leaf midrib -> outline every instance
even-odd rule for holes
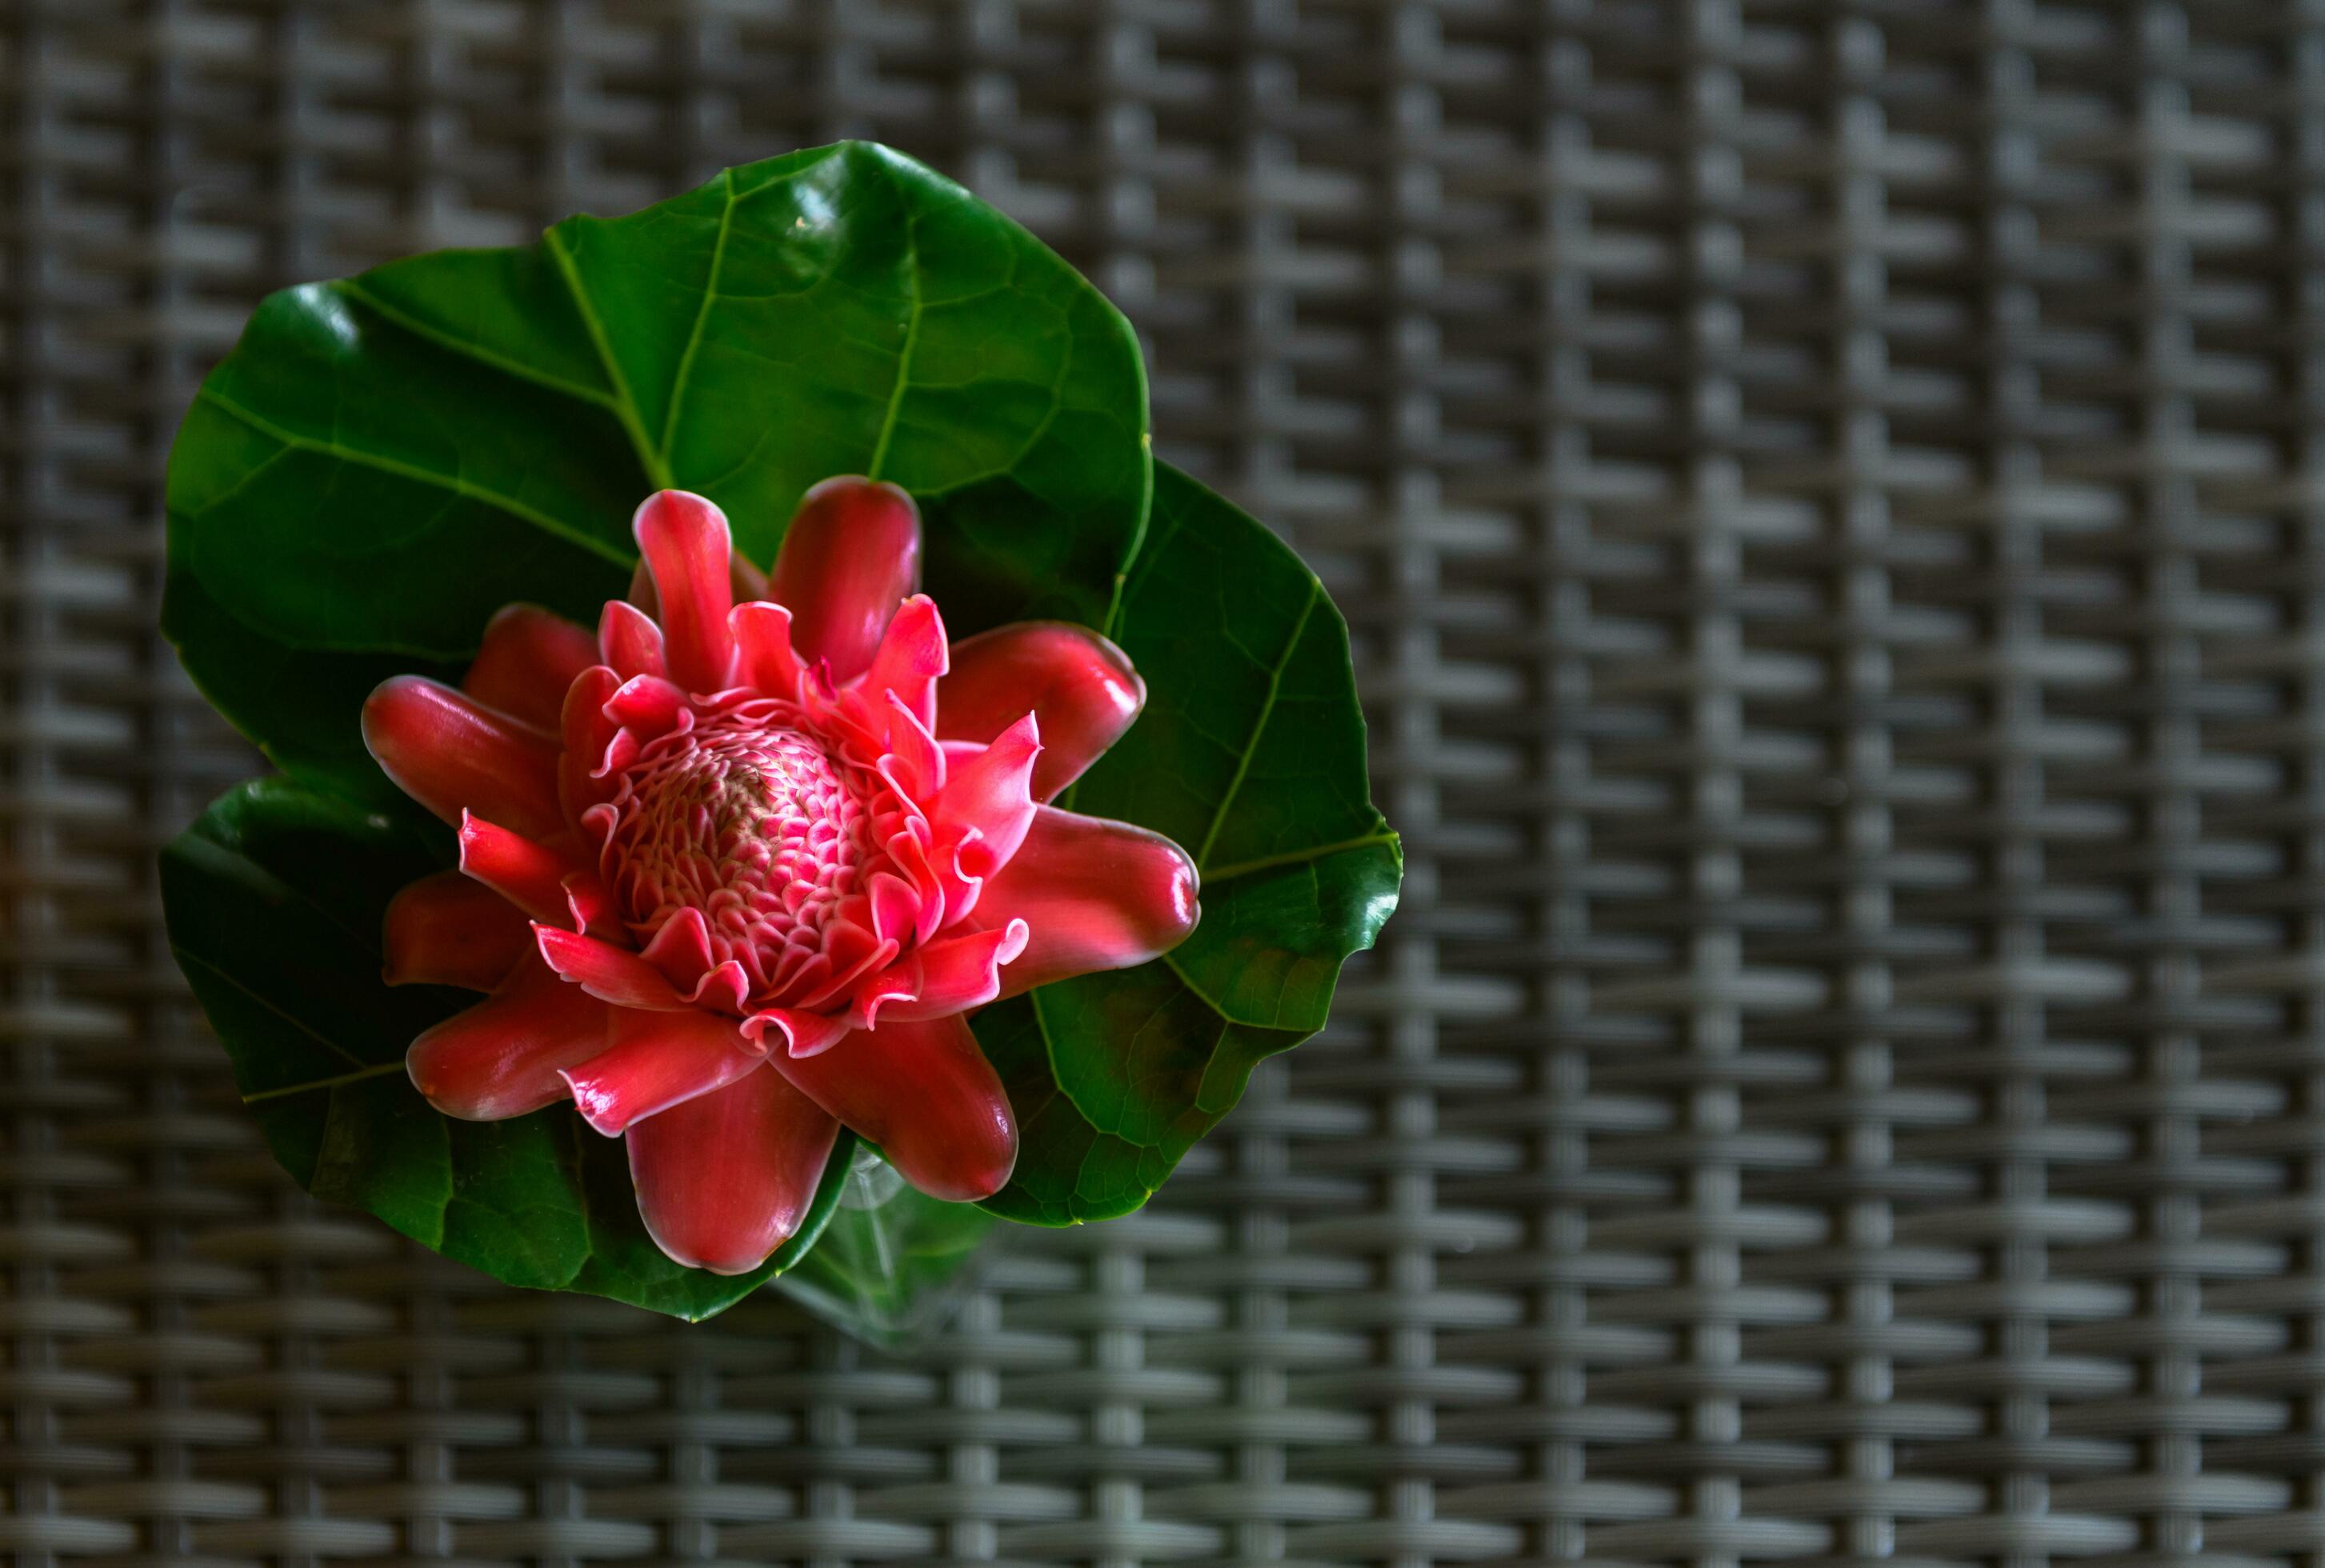
[[[1049,1065],[1051,1084],[1056,1093],[1098,1138],[1110,1137],[1133,1148],[1150,1148],[1155,1146],[1142,1145],[1100,1126],[1067,1088],[1065,1079],[1058,1068],[1055,1039],[1042,1008],[1041,989],[1037,988],[1028,996],[1029,1007]],[[1097,1145],[1094,1141],[1076,1170],[1072,1190],[1062,1207],[1069,1224],[1079,1225],[1088,1221],[1074,1211],[1074,1202],[1096,1156]],[[1142,1190],[1141,1199],[1128,1212],[1143,1207],[1159,1188],[1137,1182]],[[1051,1207],[1045,1202],[1045,1212]]]
[[[1193,853],[1199,874],[1208,876],[1205,865],[1245,782],[1279,698],[1283,673],[1299,648],[1323,590],[1320,580],[1311,575],[1308,580],[1310,591],[1281,654],[1269,673],[1267,690],[1238,759],[1237,768],[1218,804],[1200,848]]]
[[[335,280],[323,285],[357,302],[401,329],[496,371],[528,381],[559,394],[616,413],[617,400],[610,392],[569,380],[521,360],[498,354],[475,340],[464,339],[392,304],[364,287],[359,276]]]
[[[1399,842],[1399,834],[1385,826],[1333,843],[1302,848],[1202,870],[1201,875],[1205,887],[1223,884],[1240,877],[1279,868],[1321,860],[1341,854],[1377,846],[1392,846]]]
[[[669,454],[679,425],[681,411],[695,359],[702,342],[705,328],[718,296],[733,218],[737,203],[732,168],[723,170],[720,178],[725,199],[701,301],[673,378],[658,450],[663,485],[670,483]]]
[[[915,213],[911,201],[894,169],[884,162],[880,166],[897,199],[904,226],[905,276],[910,299],[903,341],[899,351],[895,378],[866,471],[866,478],[876,481],[880,478],[908,387],[912,362],[917,345],[924,309],[924,289],[921,277]]]
[[[640,409],[613,348],[605,327],[582,281],[576,260],[555,227],[543,230],[542,241],[559,268],[614,392],[613,411],[627,434],[655,489],[672,488],[672,482],[667,463],[646,434]]]
[[[407,1071],[407,1063],[402,1060],[380,1063],[342,1074],[262,1090],[239,1096],[243,1104],[251,1105],[328,1090]]]
[[[266,997],[215,962],[173,942],[171,951],[182,966],[190,963],[205,970],[320,1045],[345,1060],[357,1069],[369,1069],[382,1064],[368,1062]],[[310,1085],[301,1085],[289,1092],[295,1092]],[[402,1067],[401,1059],[393,1065]]]

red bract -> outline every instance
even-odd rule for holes
[[[644,557],[629,601],[607,603],[596,635],[532,606],[512,606],[493,620],[462,690],[402,676],[376,689],[362,716],[366,745],[399,787],[459,830],[460,867],[404,888],[385,919],[386,979],[468,987],[488,997],[420,1036],[407,1057],[412,1081],[437,1109],[460,1118],[499,1120],[570,1098],[599,1132],[625,1137],[644,1222],[677,1261],[731,1274],[757,1266],[798,1228],[842,1123],[872,1140],[914,1186],[948,1201],[989,1196],[1009,1178],[1017,1139],[1006,1096],[966,1023],[977,1007],[1070,975],[1142,963],[1181,941],[1199,917],[1192,861],[1161,835],[1046,804],[1125,732],[1143,704],[1144,688],[1118,647],[1079,626],[1009,625],[949,648],[935,604],[916,592],[921,533],[912,501],[894,487],[841,478],[809,492],[767,579],[732,555],[726,517],[700,496],[663,490],[641,506],[633,525]]]

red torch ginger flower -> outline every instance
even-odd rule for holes
[[[916,592],[921,536],[913,503],[894,487],[844,478],[809,492],[767,579],[732,555],[726,517],[702,496],[664,490],[641,506],[633,526],[644,556],[630,599],[607,603],[596,635],[534,607],[511,606],[493,621],[461,690],[409,676],[379,686],[362,716],[367,747],[400,788],[459,829],[459,867],[407,886],[385,917],[386,979],[485,990],[486,998],[419,1036],[407,1056],[413,1083],[443,1113],[490,1121],[571,1099],[592,1127],[625,1138],[644,1223],[671,1257],[724,1273],[754,1269],[798,1228],[842,1124],[870,1139],[915,1187],[948,1201],[981,1199],[1007,1182],[1017,1151],[1011,1108],[966,1023],[974,1008],[1051,980],[1145,961],[1184,938],[1199,916],[1193,863],[1166,838],[1046,804],[1129,727],[1145,694],[1124,654],[1103,637],[1070,624],[1017,623],[949,646],[936,605]]]

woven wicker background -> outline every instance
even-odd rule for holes
[[[259,0],[16,0],[0,23],[0,1129],[2,1547],[51,1559],[1541,1560],[2320,1561],[2325,1495],[2325,4],[2299,0],[2052,5],[2025,0],[841,1],[273,6]],[[162,454],[192,387],[264,290],[440,244],[513,241],[569,209],[626,210],[736,162],[847,134],[890,141],[968,180],[1083,264],[1148,334],[1161,448],[1283,529],[1325,576],[1355,626],[1383,805],[1406,836],[1412,875],[1383,951],[1352,968],[1330,1032],[1279,1062],[1146,1214],[1016,1251],[940,1343],[893,1359],[854,1349],[770,1295],[703,1328],[501,1289],[299,1196],[263,1153],[165,950],[152,869],[157,849],[249,763],[154,638]]]

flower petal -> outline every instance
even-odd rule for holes
[[[686,1006],[729,1015],[740,1015],[751,982],[740,963],[731,959],[720,963],[711,948],[708,923],[699,909],[686,906],[663,922],[638,955],[662,973]]]
[[[1174,841],[1144,829],[1043,806],[1011,861],[986,884],[976,909],[976,923],[989,926],[1022,918],[1032,933],[1024,951],[1002,971],[1001,994],[1006,997],[1076,974],[1136,966],[1173,948],[1193,930],[1200,917],[1199,879],[1191,859]]]
[[[879,700],[884,693],[894,698],[927,730],[936,722],[938,682],[949,667],[946,633],[935,603],[926,595],[915,594],[904,599],[890,621],[860,684],[876,714],[886,706]]]
[[[763,1263],[800,1228],[813,1198],[838,1134],[838,1123],[776,1073],[761,1071],[665,1109],[631,1126],[625,1137],[632,1176],[645,1227],[663,1252],[681,1264],[729,1275],[747,1272]]]
[[[455,869],[423,877],[399,891],[388,905],[384,921],[384,984],[431,984],[454,986],[491,992],[518,962],[533,953],[534,944],[528,921],[507,899]]]
[[[669,669],[662,628],[644,612],[624,600],[608,600],[601,612],[598,637],[603,661],[624,682],[642,674],[666,678]]]
[[[681,716],[690,713],[685,693],[672,682],[652,675],[638,675],[625,682],[606,702],[605,712],[623,728],[631,730],[642,740],[661,736],[679,725]]]
[[[545,735],[441,683],[420,676],[400,675],[383,682],[366,701],[360,722],[366,747],[388,775],[406,793],[448,822],[458,824],[464,809],[528,837],[549,839],[564,830],[557,787],[557,752]]]
[[[869,879],[866,900],[873,935],[883,940],[895,939],[901,943],[906,935],[915,932],[922,905],[922,895],[903,878],[886,871],[877,871]]]
[[[750,979],[740,962],[729,960],[711,969],[685,998],[692,1006],[733,1016],[741,1014],[749,993]]]
[[[735,649],[727,619],[734,599],[730,575],[731,537],[726,515],[710,501],[690,492],[671,489],[649,496],[634,516],[633,529],[653,580],[671,677],[689,692],[712,692],[731,685]]]
[[[1146,688],[1120,648],[1093,630],[1063,622],[1025,622],[1005,626],[952,645],[950,671],[939,684],[936,731],[940,740],[990,742],[1030,708],[1037,718],[1044,747],[1034,767],[1031,788],[1034,800],[1046,803],[1071,783],[1126,731],[1143,707]]]
[[[710,944],[708,923],[700,909],[683,907],[666,919],[644,947],[640,956],[663,974],[674,988],[683,994],[699,987],[717,961]]]
[[[595,870],[586,869],[567,875],[560,883],[572,928],[586,934],[620,929],[619,910],[609,890]]]
[[[803,667],[792,647],[791,634],[792,614],[786,608],[775,603],[755,601],[737,604],[730,613],[729,626],[737,646],[736,681],[765,695],[797,700]]]
[[[834,681],[849,681],[869,665],[885,628],[903,598],[915,590],[920,578],[921,531],[917,509],[910,496],[896,487],[855,477],[827,479],[807,491],[787,530],[769,581],[768,597],[792,611],[792,643],[805,661],[828,663]]]
[[[690,1006],[661,971],[635,951],[538,923],[533,930],[542,956],[550,968],[589,994],[616,1006],[662,1011],[682,1010]]]
[[[920,901],[912,935],[916,942],[928,942],[946,921],[949,898],[959,890],[951,876],[939,867],[933,848],[923,840],[924,825],[907,824],[887,837],[883,845],[899,874],[914,888]],[[954,914],[965,913],[972,899],[965,899]]]
[[[793,986],[795,1005],[806,1009],[819,1009],[833,1004],[866,976],[879,972],[895,960],[902,946],[898,941],[876,939],[868,930],[836,922],[825,927],[825,950],[803,967],[801,980]]]
[[[764,1041],[767,1031],[772,1028],[783,1037],[786,1054],[796,1057],[815,1055],[829,1048],[850,1032],[845,1018],[796,1009],[769,1008],[753,1014],[742,1021],[742,1031],[750,1039]]]
[[[940,842],[960,842],[965,830],[975,829],[979,836],[973,858],[963,849],[962,875],[972,877],[988,877],[1013,856],[1031,825],[1037,806],[1030,793],[1030,781],[1042,745],[1035,716],[1028,712],[1005,730],[980,755],[949,768],[947,783],[927,812]]]
[[[1026,950],[1030,930],[1025,920],[1014,918],[994,927],[941,940],[917,950],[889,971],[876,978],[861,989],[854,1019],[859,1028],[931,1020],[970,1010],[992,1001],[1001,994],[1004,969]]]
[[[586,810],[612,797],[617,787],[602,771],[607,750],[620,730],[604,709],[623,682],[613,670],[600,664],[586,671],[574,682],[566,697],[560,725],[562,747],[558,765],[558,785],[562,809],[569,820],[578,822]]]
[[[944,1201],[967,1202],[988,1196],[1006,1183],[1017,1155],[1016,1132],[1005,1093],[996,1074],[983,1056],[965,1020],[957,1015],[928,1023],[884,1023],[875,1030],[852,1032],[830,1049],[805,1058],[771,1052],[775,1068],[820,1105],[875,1144],[905,1179],[923,1192]]]
[[[766,1047],[744,1036],[735,1019],[700,1011],[656,1012],[616,1008],[612,1018],[611,1047],[579,1064],[560,1070],[581,1117],[596,1130],[608,1136],[619,1136],[635,1122],[732,1082],[764,1063]]]
[[[497,613],[486,627],[478,653],[462,682],[462,690],[480,702],[547,730],[557,728],[566,690],[581,672],[597,663],[597,645],[586,629],[539,606],[512,603]]]
[[[605,900],[588,886],[597,878],[584,863],[478,818],[472,812],[462,812],[458,839],[460,871],[502,896],[533,920],[554,923],[573,918],[578,904],[602,908]],[[579,899],[568,883],[580,878]]]
[[[926,723],[892,691],[886,695],[890,707],[887,730],[889,755],[882,759],[878,768],[909,800],[932,799],[941,789],[949,775],[946,754],[926,728]]]
[[[728,566],[732,599],[737,604],[767,598],[767,574],[737,553],[730,552]],[[629,603],[651,617],[659,613],[659,601],[648,565],[643,559],[636,563],[625,598]]]
[[[421,1034],[407,1053],[406,1066],[414,1086],[439,1111],[463,1120],[496,1120],[522,1115],[562,1099],[569,1090],[560,1071],[605,1050],[612,1008],[560,980],[536,959],[522,961],[488,998]]]

